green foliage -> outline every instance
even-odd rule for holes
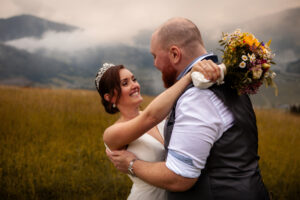
[[[114,122],[118,116],[106,114],[100,103],[99,95],[94,91],[74,90],[58,90],[6,87],[0,86],[0,199],[126,199],[131,187],[131,183],[127,176],[117,172],[106,157],[102,139],[103,130]],[[299,124],[300,117],[274,110],[256,110],[259,130],[259,150],[261,157],[260,163],[264,180],[269,190],[273,195],[274,199],[299,199],[299,160],[299,137],[300,133]],[[145,101],[144,106],[150,102],[151,97],[144,97]]]

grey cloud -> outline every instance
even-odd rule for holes
[[[49,1],[45,0],[13,0],[11,1],[1,0],[0,17],[6,17],[17,14],[26,13],[36,15],[50,20],[75,25],[86,30],[91,34],[93,39],[98,42],[109,41],[114,42],[125,41],[125,43],[130,43],[132,38],[141,30],[148,29],[152,30],[168,19],[175,16],[180,16],[188,18],[195,22],[202,30],[210,29],[214,29],[222,25],[237,23],[254,18],[283,10],[289,7],[300,6],[299,0],[269,0],[263,1],[259,0],[245,1],[238,0],[222,1],[215,0],[209,1],[189,0],[191,1],[178,0],[175,4],[173,0],[160,1],[160,0],[147,1],[129,0],[130,1],[116,0],[109,1],[101,0],[88,0],[84,1],[76,0],[53,0]]]

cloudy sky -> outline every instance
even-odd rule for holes
[[[121,42],[128,41],[140,31],[146,29],[152,30],[171,17],[180,16],[188,18],[195,22],[200,28],[200,30],[213,29],[220,25],[235,24],[261,16],[270,14],[290,8],[300,6],[300,0],[217,0],[175,0],[111,0],[18,0],[0,0],[0,18],[7,18],[15,15],[24,14],[30,14],[58,22],[66,23],[80,27],[84,29],[84,36],[73,36],[88,44],[95,42]]]

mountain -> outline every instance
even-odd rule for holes
[[[123,64],[127,68],[133,72],[138,80],[141,86],[142,93],[150,95],[155,95],[159,93],[164,90],[162,81],[161,80],[161,74],[153,65],[153,59],[148,49],[141,48],[124,45],[110,45],[108,46],[97,46],[75,52],[74,54],[68,55],[58,56],[59,52],[54,52],[50,53],[50,56],[48,51],[47,54],[48,56],[69,64],[72,68],[77,74],[76,76],[88,80],[81,84],[81,88],[82,87],[90,89],[95,89],[94,78],[99,69],[103,63],[107,62],[116,64]],[[73,73],[68,75],[73,77]]]
[[[58,87],[65,86],[67,82],[70,82],[65,75],[70,74],[77,75],[76,71],[67,63],[42,55],[39,53],[32,53],[9,46],[4,44],[5,41],[28,37],[39,38],[48,31],[61,32],[71,32],[77,30],[77,27],[54,22],[30,15],[22,15],[0,20],[0,84],[9,84],[25,86],[39,86],[48,87],[53,86]],[[75,88],[80,86],[75,84]],[[71,87],[70,83],[67,87]]]
[[[29,15],[21,15],[6,19],[0,19],[0,84],[29,85],[33,86],[46,87],[81,88],[90,89],[94,89],[94,79],[95,75],[98,70],[100,65],[105,62],[112,62],[116,64],[123,64],[128,68],[133,71],[139,80],[142,87],[142,92],[146,94],[157,94],[163,90],[163,86],[160,78],[161,76],[158,70],[154,70],[152,57],[148,49],[146,50],[143,46],[137,47],[122,45],[97,46],[73,52],[69,54],[65,52],[57,51],[53,51],[46,49],[39,49],[33,53],[23,50],[15,48],[5,43],[13,40],[31,37],[40,38],[48,31],[67,32],[71,34],[78,29],[77,27],[54,22],[33,16]]]
[[[41,37],[44,33],[48,31],[65,32],[73,31],[79,28],[76,28],[78,27],[63,24],[61,23],[57,23],[44,19],[30,15],[19,15],[21,16],[17,16],[5,19],[0,19],[0,41],[8,41],[10,40],[17,39],[25,37],[30,37],[41,38]]]
[[[23,50],[16,49],[16,48],[0,44],[0,83],[6,83],[18,85],[38,85],[47,84],[51,83],[51,79],[57,77],[62,74],[67,74],[72,72],[72,69],[67,65],[54,59],[49,58],[34,54],[28,53],[27,51]]]
[[[46,87],[80,88],[91,89],[95,89],[94,82],[95,75],[102,63],[107,62],[111,62],[115,64],[123,64],[133,72],[140,82],[143,94],[156,95],[164,89],[162,84],[160,72],[153,67],[153,59],[149,51],[149,39],[153,30],[144,30],[139,32],[133,40],[135,44],[130,46],[118,44],[112,45],[100,45],[69,52],[40,48],[33,52],[18,49],[8,45],[10,40],[20,39],[28,37],[44,38],[44,33],[48,31],[67,31],[68,34],[76,30],[76,27],[49,21],[31,16],[23,15],[4,20],[6,24],[5,32],[2,26],[3,19],[0,19],[0,84],[13,84]],[[271,47],[276,54],[276,62],[278,64],[273,67],[278,75],[275,80],[279,90],[279,96],[275,97],[273,90],[270,88],[266,89],[262,87],[258,94],[251,97],[255,106],[265,106],[272,107],[284,104],[294,104],[300,102],[300,77],[299,73],[300,63],[300,52],[298,39],[299,31],[300,7],[282,12],[248,21],[240,24],[235,24],[228,26],[220,26],[218,30],[208,30],[202,33],[207,49],[215,51],[219,46],[217,42],[220,38],[221,32],[231,32],[238,28],[255,34],[258,39],[265,41],[272,39]],[[17,31],[16,23],[14,19],[25,20],[22,24],[30,24]]]
[[[156,94],[160,92],[163,87],[160,80],[160,73],[152,67],[152,57],[144,50],[124,46],[98,47],[94,49],[85,50],[79,53],[86,58],[72,58],[70,62],[68,59],[64,60],[55,59],[44,55],[41,52],[37,53],[32,53],[9,46],[0,43],[0,84],[4,84],[26,86],[53,87],[74,88],[94,89],[94,77],[101,64],[105,62],[112,62],[116,64],[123,64],[135,73],[135,75],[139,80],[142,87],[142,92],[146,94]],[[126,54],[122,54],[122,52],[126,52]]]

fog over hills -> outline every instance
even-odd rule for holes
[[[32,37],[41,38],[44,33],[48,31],[64,32],[73,31],[79,28],[76,27],[59,23],[55,23],[41,18],[30,15],[19,15],[21,16],[17,16],[6,19],[0,19],[0,41],[6,41],[27,37]]]
[[[143,30],[137,33],[135,37],[130,41],[125,41],[123,44],[107,41],[107,43],[98,43],[89,37],[88,32],[74,26],[53,22],[29,15],[23,15],[5,19],[0,19],[0,84],[11,84],[47,87],[79,88],[94,89],[94,77],[99,67],[105,62],[111,62],[115,64],[122,64],[131,69],[138,79],[142,86],[142,93],[146,94],[155,95],[164,90],[160,73],[153,65],[153,60],[149,50],[149,45],[151,34],[154,30]],[[300,44],[298,37],[300,34],[300,8],[296,8],[261,18],[249,21],[242,24],[234,24],[224,27],[220,26],[212,30],[201,30],[207,49],[220,54],[217,50],[219,46],[217,42],[220,38],[222,32],[232,32],[235,28],[240,28],[244,31],[253,32],[260,40],[267,41],[272,38],[271,47],[277,55],[275,60],[277,64],[274,68],[278,74],[277,80],[279,89],[279,97],[274,97],[273,89],[264,90],[253,98],[255,104],[261,106],[276,106],[283,104],[300,103],[299,67],[300,55]],[[293,95],[293,98],[284,98],[286,94]]]
[[[156,94],[163,90],[162,82],[160,80],[160,73],[153,66],[152,56],[147,48],[117,44],[101,45],[87,42],[88,38],[84,31],[73,26],[52,22],[32,16],[26,15],[22,15],[0,21],[0,41],[7,41],[0,43],[0,84],[28,85],[32,86],[94,89],[94,78],[100,66],[105,62],[111,62],[117,64],[124,64],[130,69],[134,71],[142,86],[142,92],[146,94]],[[8,36],[12,39],[8,40]],[[21,22],[22,26],[19,26]]]

